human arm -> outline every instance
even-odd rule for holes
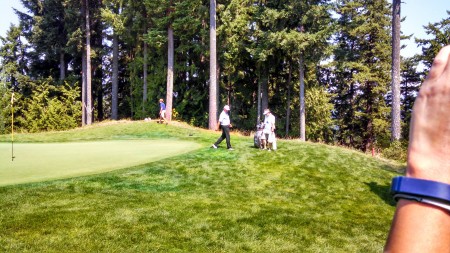
[[[275,128],[275,116],[272,115],[271,124],[271,132],[274,132]]]
[[[406,176],[450,184],[450,46],[446,46],[439,52],[434,61],[429,74],[421,88],[413,109],[411,124]],[[385,248],[385,252],[439,252],[450,253],[450,213],[443,209],[430,205],[408,200],[401,199],[398,203],[391,229]]]

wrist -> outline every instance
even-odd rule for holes
[[[442,154],[436,151],[434,152],[428,151],[429,150],[435,150],[430,148],[426,153],[423,149],[416,148],[414,147],[418,145],[410,145],[408,152],[409,152],[407,164],[406,176],[409,177],[430,180],[450,184],[450,160],[447,155]]]
[[[447,184],[435,181],[421,179],[408,177],[395,177],[392,181],[391,192],[395,200],[404,199],[419,202],[431,206],[447,210],[447,212],[450,212],[450,184]]]
[[[446,212],[428,205],[413,201],[402,199],[398,202],[396,212],[385,249],[385,252],[447,252],[448,248],[442,249],[448,246],[444,242],[450,231],[450,220]]]

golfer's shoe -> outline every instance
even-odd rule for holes
[[[212,148],[217,149],[217,146],[213,144],[211,147]]]
[[[228,150],[235,150],[232,148],[228,148]]]

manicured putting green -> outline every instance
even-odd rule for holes
[[[200,147],[199,144],[191,142],[170,140],[128,140],[124,141],[107,141],[85,142],[57,143],[14,143],[14,161],[11,160],[11,143],[0,143],[0,186],[32,182],[36,182],[94,174],[130,167],[147,163],[174,156],[194,150]]]

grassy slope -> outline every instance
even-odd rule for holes
[[[138,122],[121,122],[64,132],[20,135],[16,136],[17,141],[40,141],[45,142],[130,139],[153,139],[166,138],[197,141],[204,146],[200,150],[161,161],[109,173],[86,177],[0,188],[0,251],[17,252],[195,252],[381,252],[395,207],[388,193],[390,181],[398,167],[353,151],[323,145],[293,141],[280,141],[278,152],[268,152],[252,148],[252,138],[232,135],[232,141],[235,151],[227,151],[224,147],[215,150],[208,147],[220,134],[183,126],[168,126]],[[0,136],[0,141],[8,141],[8,136]]]

